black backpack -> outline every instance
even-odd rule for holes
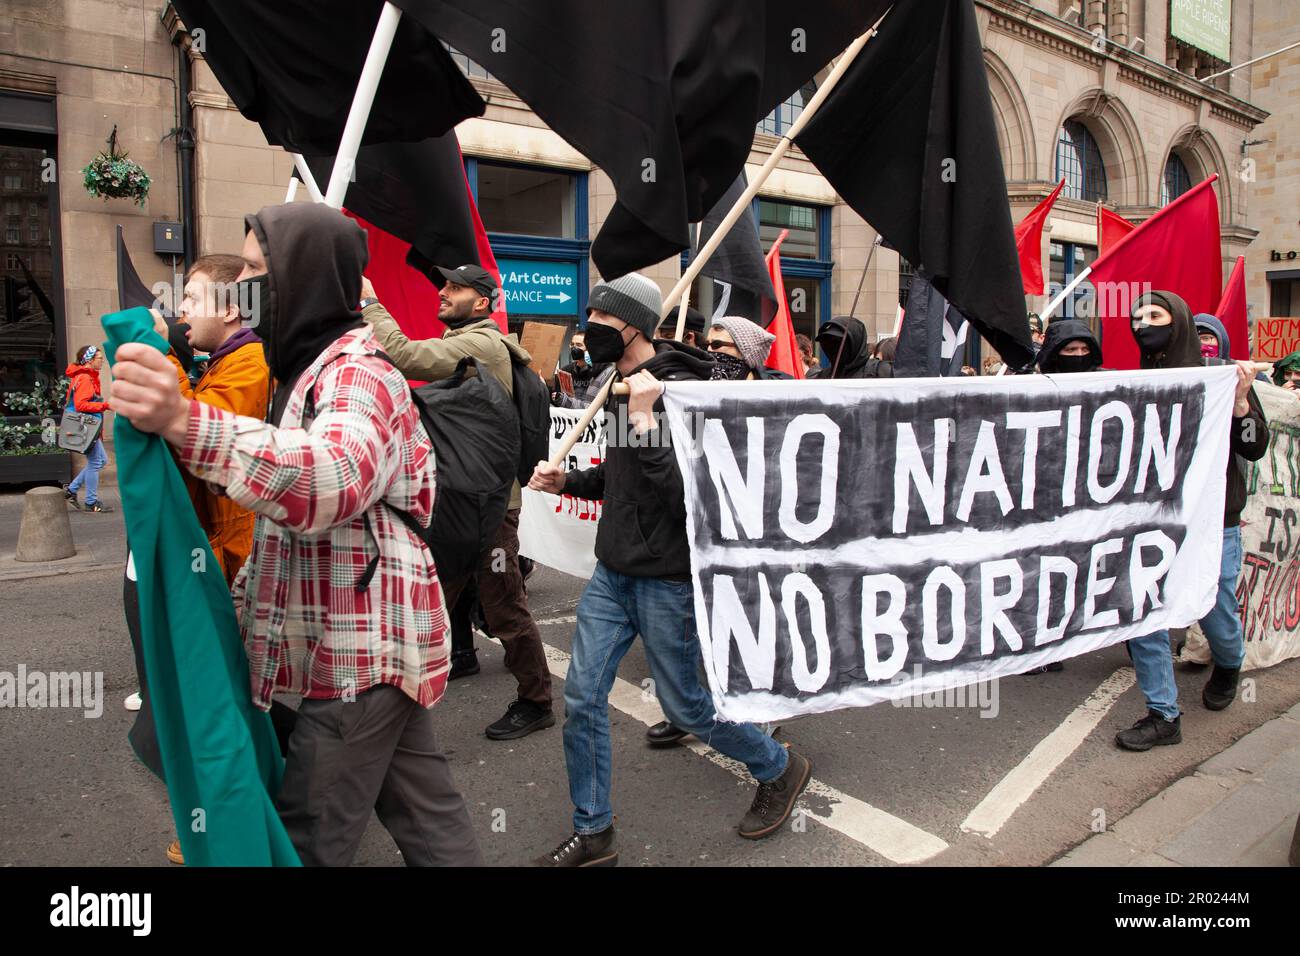
[[[521,486],[526,486],[532,476],[537,463],[550,458],[549,434],[550,430],[550,391],[540,376],[525,363],[519,361],[510,353],[514,404],[518,414],[518,432],[520,441],[515,475]]]

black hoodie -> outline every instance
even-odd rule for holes
[[[822,325],[816,333],[829,364],[810,377],[843,379],[869,377],[864,373],[871,354],[866,326],[859,320],[850,316],[836,316]],[[831,338],[830,342],[824,341],[828,334]],[[838,344],[843,341],[842,350]]]
[[[1267,452],[1270,434],[1267,422],[1253,390],[1247,394],[1249,408],[1245,416],[1231,419],[1230,454],[1228,458],[1224,524],[1225,528],[1237,526],[1248,496],[1246,487],[1245,468],[1238,460],[1257,461]],[[1205,363],[1200,352],[1199,332],[1189,308],[1181,297],[1169,291],[1155,291],[1139,296],[1134,302],[1132,312],[1145,305],[1156,304],[1168,310],[1173,318],[1173,331],[1168,348],[1162,353],[1140,356],[1143,369],[1204,367]]]
[[[604,461],[596,467],[568,473],[563,493],[580,498],[604,501],[595,544],[595,556],[610,570],[630,576],[687,581],[691,578],[683,481],[662,418],[659,428],[640,437],[647,443],[636,447],[624,440],[624,430],[632,431],[626,415],[627,396],[611,396],[606,405],[607,450]],[[645,369],[662,381],[709,381],[713,363],[706,352],[672,340],[655,340],[656,354],[629,374]],[[656,414],[664,411],[662,396],[654,405]]]
[[[1094,370],[1100,366],[1102,361],[1102,353],[1100,345],[1088,324],[1083,321],[1072,319],[1057,319],[1050,322],[1044,337],[1044,342],[1036,357],[1036,362],[1043,373],[1053,374],[1061,371],[1056,362],[1062,348],[1073,341],[1081,341],[1086,344],[1093,360]]]
[[[270,422],[278,424],[298,376],[334,341],[347,332],[363,326],[359,305],[362,271],[369,261],[366,234],[353,220],[324,205],[302,203],[264,207],[257,214],[245,216],[246,229],[255,233],[268,267],[268,316],[262,316],[257,332],[263,341],[269,367],[276,384]]]

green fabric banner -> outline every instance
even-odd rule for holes
[[[296,866],[301,864],[275,809],[273,800],[284,768],[269,715],[252,706],[247,662],[227,585],[196,517],[181,476],[164,439],[138,431],[120,415],[113,428],[124,520],[137,574],[144,662],[171,806],[187,866]],[[165,352],[167,344],[153,329],[149,310],[138,308],[103,316],[108,362],[113,363],[119,345],[142,341]]]

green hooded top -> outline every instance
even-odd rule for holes
[[[1285,373],[1289,370],[1293,370],[1300,371],[1300,350],[1296,350],[1274,364],[1272,374],[1272,380],[1275,385],[1282,386],[1285,380]]]

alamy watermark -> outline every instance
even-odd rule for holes
[[[20,664],[15,672],[0,670],[0,708],[60,709],[81,709],[86,718],[96,719],[103,715],[103,672],[51,672],[32,670]]]

